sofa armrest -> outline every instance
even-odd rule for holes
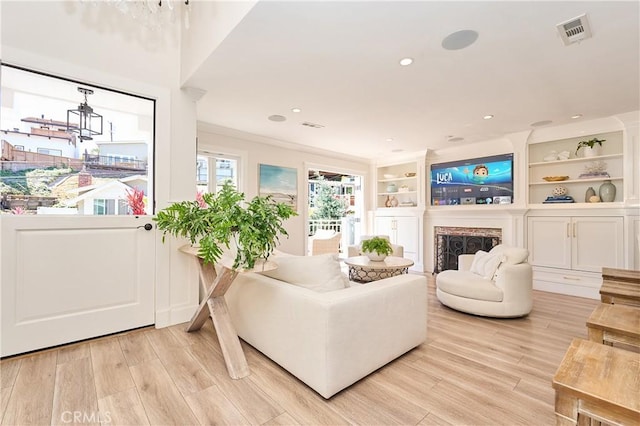
[[[239,336],[327,398],[426,340],[427,278],[420,275],[403,275],[331,292],[320,293],[257,274],[248,273],[238,276],[226,295],[232,321]]]
[[[501,265],[496,273],[495,285],[503,291],[503,302],[510,302],[527,303],[532,304],[532,268],[530,264],[526,263],[522,263],[514,265]]]
[[[349,245],[348,248],[347,253],[348,257],[355,257],[360,255],[360,248],[362,248],[358,245]]]
[[[473,254],[462,254],[458,256],[458,270],[466,271],[470,270],[475,255]]]

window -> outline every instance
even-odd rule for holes
[[[206,155],[202,154],[197,156],[197,163],[196,167],[197,179],[197,190],[203,192],[216,192],[221,189],[225,182],[230,181],[236,188],[238,185],[239,158],[225,155]]]
[[[0,204],[0,215],[17,211],[35,215],[39,206],[46,206],[51,214],[74,214],[76,208],[79,214],[112,215],[133,214],[127,203],[126,188],[134,186],[144,192],[146,213],[153,214],[153,182],[148,170],[153,170],[154,113],[155,107],[153,100],[29,70],[2,63],[1,68],[1,93],[11,93],[12,102],[3,102],[0,106],[0,129],[21,129],[28,125],[28,130],[3,133],[3,156],[0,162],[0,198],[7,201]],[[87,97],[87,103],[103,118],[103,122],[112,124],[104,127],[101,134],[93,135],[92,139],[80,140],[76,132],[67,129],[67,111],[78,109],[78,104],[84,100],[77,88],[88,88],[94,92]],[[110,131],[117,126],[117,135]],[[114,181],[124,184],[114,186]]]

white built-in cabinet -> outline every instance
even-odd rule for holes
[[[563,289],[566,293],[580,296],[595,297],[600,286],[602,267],[622,268],[624,261],[624,218],[619,216],[530,216],[527,222],[528,248],[530,253],[529,262],[534,268],[534,287],[544,290]]]
[[[417,263],[419,259],[419,241],[421,237],[419,234],[419,222],[417,217],[413,216],[377,216],[375,222],[376,234],[381,235],[388,235],[393,244],[402,245],[404,250],[404,257],[412,260]]]
[[[404,257],[414,261],[414,265],[411,269],[418,271],[423,271],[423,232],[422,225],[424,210],[424,188],[423,184],[424,176],[424,157],[399,162],[386,164],[380,164],[375,167],[376,185],[375,189],[374,234],[379,235],[388,235],[394,244],[402,245],[404,250]]]

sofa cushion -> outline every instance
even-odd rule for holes
[[[500,254],[504,257],[503,264],[513,265],[522,263],[526,261],[528,257],[529,253],[527,249],[523,248],[515,247],[508,246],[503,244],[499,244],[491,249],[490,254]]]
[[[349,286],[348,283],[341,271],[339,262],[335,254],[327,254],[312,256],[276,255],[268,258],[279,265],[277,269],[260,273],[266,276],[295,285],[303,287],[319,292],[324,292],[342,289]]]
[[[478,275],[487,280],[492,280],[497,270],[504,258],[500,252],[496,253],[490,253],[480,250],[474,254],[474,258],[469,271]]]
[[[437,288],[444,292],[461,297],[472,299],[496,302],[501,302],[503,299],[503,291],[494,285],[492,281],[487,280],[476,274],[470,271],[446,270],[437,274]]]

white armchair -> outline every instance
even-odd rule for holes
[[[364,241],[374,237],[373,235],[369,236],[370,235],[361,236],[361,240],[360,244],[356,245],[352,245],[348,247],[348,257],[353,257],[362,255],[361,245],[363,240]],[[403,246],[394,244],[391,244],[393,251],[391,255],[398,257],[403,257],[404,253]],[[389,240],[390,238],[386,235],[380,235],[378,236]]]
[[[481,251],[473,255],[464,254],[459,256],[458,270],[447,270],[439,273],[436,278],[436,295],[441,303],[456,310],[476,315],[492,317],[517,317],[527,315],[533,308],[532,281],[532,268],[526,261],[529,253],[526,249],[498,245],[488,253]]]

